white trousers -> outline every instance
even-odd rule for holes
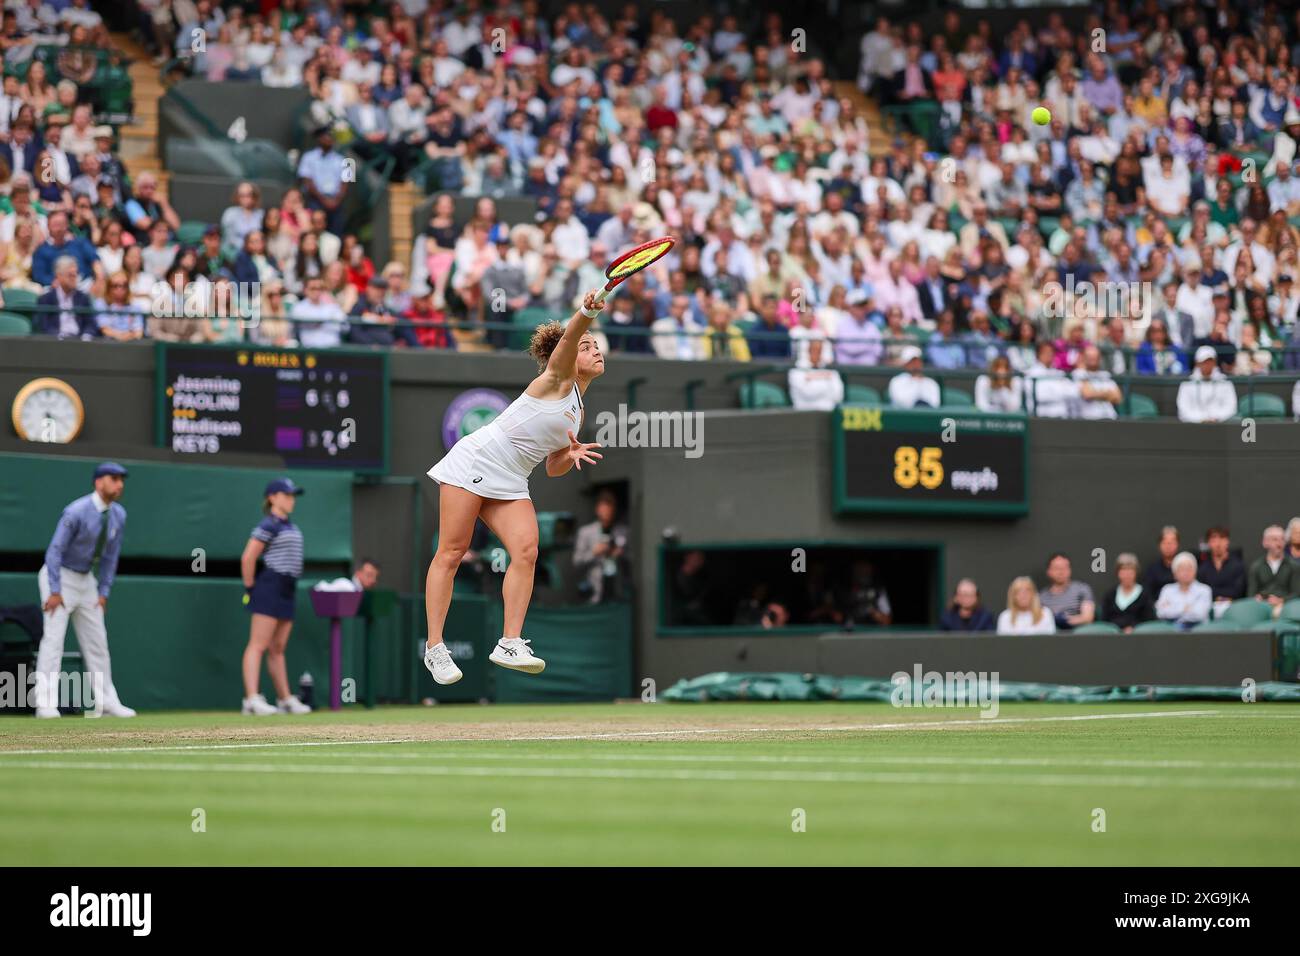
[[[65,568],[61,572],[61,606],[43,614],[44,633],[38,651],[36,667],[38,675],[43,675],[47,699],[42,700],[38,692],[37,706],[58,707],[57,692],[68,621],[73,620],[83,659],[84,670],[101,679],[106,706],[119,702],[111,677],[111,666],[103,610],[98,604],[97,581],[93,574],[76,572]],[[50,594],[48,569],[43,565],[37,577],[42,607]]]

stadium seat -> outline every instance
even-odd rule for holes
[[[1179,630],[1175,625],[1167,621],[1159,620],[1153,620],[1140,623],[1134,627],[1133,633],[1148,633],[1171,632]]]
[[[1238,404],[1238,417],[1267,418],[1288,418],[1286,403],[1281,397],[1267,393],[1258,392],[1251,395],[1242,396]]]
[[[1293,621],[1300,622],[1300,598],[1294,598],[1285,602],[1282,608],[1280,616],[1283,619]]]
[[[741,407],[747,409],[771,407],[789,407],[791,403],[784,390],[780,387],[772,383],[762,381],[744,382],[739,389]]]
[[[1300,622],[1281,619],[1283,620],[1271,620],[1258,623],[1248,629],[1254,632],[1267,632],[1280,635],[1287,634],[1300,634]]]
[[[28,289],[19,287],[6,287],[2,289],[4,311],[12,313],[33,314],[39,294]]]
[[[1232,622],[1243,627],[1249,627],[1270,620],[1272,613],[1272,607],[1266,603],[1247,598],[1234,601],[1229,607],[1220,620],[1227,622]]]
[[[882,398],[880,392],[873,387],[855,383],[848,383],[845,387],[845,404],[866,404],[877,405],[882,404]]]
[[[1080,626],[1074,629],[1072,633],[1079,634],[1117,634],[1122,633],[1122,629],[1113,623],[1100,621]]]
[[[1246,629],[1242,624],[1224,618],[1208,620],[1197,625],[1192,628],[1192,632],[1225,632],[1238,631]]]
[[[1159,410],[1156,402],[1148,396],[1134,392],[1130,392],[1124,407],[1124,413],[1126,417],[1137,418],[1153,418],[1159,416]]]
[[[942,388],[941,399],[943,406],[971,408],[975,405],[973,397],[970,393],[962,389],[946,386]]]
[[[537,327],[550,321],[553,316],[548,310],[539,308],[525,308],[516,312],[513,317],[512,324],[514,328],[510,335],[509,348],[518,351],[523,351],[528,349],[533,334]]]
[[[30,334],[30,324],[28,319],[24,316],[5,311],[0,313],[0,336],[25,336]]]
[[[201,243],[204,233],[208,227],[208,223],[195,220],[187,220],[182,222],[176,234],[178,243],[182,245],[197,245]]]

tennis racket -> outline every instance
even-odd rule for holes
[[[675,244],[675,237],[665,236],[642,244],[620,255],[608,265],[606,271],[607,283],[596,295],[595,300],[598,306],[621,283],[633,275],[645,269],[668,253]]]

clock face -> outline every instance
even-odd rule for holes
[[[13,418],[20,436],[29,441],[56,443],[69,443],[76,437],[83,423],[83,409],[80,399],[71,387],[58,380],[46,379],[32,382],[19,393],[14,405]]]

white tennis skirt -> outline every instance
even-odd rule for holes
[[[439,484],[447,484],[462,488],[483,498],[511,500],[529,498],[528,473],[521,473],[519,463],[494,440],[490,426],[485,426],[458,441],[448,453],[426,473]]]

